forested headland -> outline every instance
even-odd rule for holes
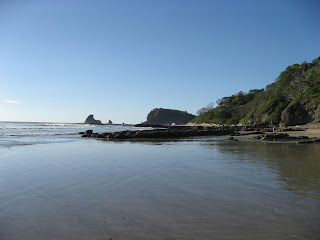
[[[216,107],[210,106],[203,108],[198,111],[199,115],[190,122],[193,123],[205,123],[226,124],[231,125],[236,124],[262,126],[274,125],[287,126],[305,124],[312,122],[320,122],[320,57],[310,63],[304,62],[300,64],[294,64],[286,68],[279,76],[274,83],[270,84],[263,89],[255,89],[251,90],[247,93],[241,92],[218,100]]]

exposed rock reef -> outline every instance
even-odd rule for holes
[[[320,142],[320,139],[315,137],[314,138],[310,138],[307,136],[300,136],[294,137],[284,133],[274,133],[270,134],[264,134],[253,137],[250,138],[253,139],[269,141],[276,141],[280,140],[285,141],[283,140],[290,141],[298,141],[295,143],[302,144],[309,143],[313,143]]]
[[[88,130],[85,132],[81,132],[83,138],[84,137],[97,138],[110,140],[133,139],[154,139],[179,138],[183,137],[206,136],[213,136],[230,135],[235,135],[236,131],[239,128],[233,127],[226,127],[222,128],[216,127],[206,127],[198,126],[200,127],[182,126],[170,126],[170,127],[162,129],[145,130],[129,131],[124,131],[111,133],[105,132],[107,133],[93,133],[92,130]]]
[[[192,120],[196,116],[183,111],[182,111],[171,109],[155,108],[149,113],[147,117],[147,121],[142,124],[147,125],[170,125],[174,124],[181,125],[185,124]]]
[[[225,97],[217,101],[217,107],[202,108],[205,110],[200,112],[200,115],[190,122],[197,123],[236,124],[259,126],[269,126],[273,125],[288,126],[300,125],[320,122],[320,57],[310,63],[304,62],[300,64],[294,64],[286,68],[279,76],[274,83],[269,85],[264,89],[255,89],[251,90],[247,93],[240,92],[229,97]]]
[[[84,123],[87,124],[96,124],[101,125],[102,124],[100,120],[95,120],[93,116],[94,115],[89,115],[85,121]]]
[[[275,130],[271,128],[250,128],[238,126],[216,127],[210,126],[168,126],[165,128],[159,129],[145,130],[125,131],[109,133],[110,132],[100,133],[94,133],[93,130],[89,130],[78,133],[83,135],[81,137],[94,138],[111,141],[122,140],[149,140],[158,139],[162,140],[180,138],[203,136],[229,136],[227,140],[237,141],[239,140],[233,136],[243,137],[248,135],[249,139],[268,141],[288,141],[295,142],[299,144],[314,143],[320,143],[320,139],[316,137],[300,136],[291,136],[283,132],[272,132]],[[301,129],[296,129],[289,128],[285,129],[281,129],[280,131],[304,131]]]

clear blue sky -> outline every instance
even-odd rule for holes
[[[288,65],[312,60],[320,55],[320,2],[316,0],[258,1],[171,0],[153,0],[57,1],[46,0],[32,1],[0,0],[0,121],[41,121],[82,122],[90,114],[94,114],[96,119],[106,122],[110,119],[114,122],[138,123],[144,121],[150,110],[157,107],[179,109],[195,114],[197,110],[222,97],[256,88],[263,88],[274,81],[277,77]]]

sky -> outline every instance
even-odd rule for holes
[[[207,0],[94,0],[90,1],[72,0],[57,1],[47,0],[32,1],[0,0],[0,121],[24,121],[83,122],[89,114],[105,123],[111,120],[115,123],[140,123],[146,120],[147,114],[154,108],[166,108],[182,110],[194,114],[200,109],[220,98],[234,94],[240,91],[247,92],[251,89],[260,89],[273,82],[286,67],[296,63],[309,62],[320,56],[320,2],[316,0],[270,0],[266,1],[230,0],[223,1]]]

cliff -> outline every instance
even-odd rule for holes
[[[195,118],[195,116],[184,111],[175,110],[171,109],[155,108],[149,113],[147,117],[147,121],[143,123],[145,124],[164,125],[178,124],[179,125],[188,123],[188,122],[194,118]]]
[[[89,115],[85,121],[84,123],[87,124],[97,124],[101,125],[102,124],[100,120],[95,120],[93,116],[94,115]]]
[[[197,123],[235,124],[263,126],[272,125],[290,126],[304,124],[320,121],[320,57],[310,63],[304,62],[300,64],[294,64],[286,68],[279,76],[274,83],[269,85],[264,89],[257,89],[251,90],[247,93],[240,92],[229,97],[225,97],[217,101],[218,106],[203,113],[190,122]]]

